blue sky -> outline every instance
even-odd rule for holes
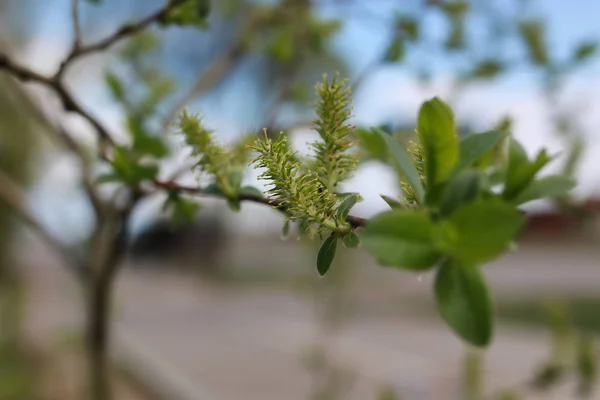
[[[535,73],[525,69],[509,75],[497,83],[477,85],[471,88],[455,106],[459,120],[466,120],[485,130],[507,112],[517,117],[516,134],[531,152],[540,146],[548,146],[551,150],[560,151],[563,145],[552,132],[538,92]],[[448,93],[451,64],[437,56],[423,61],[432,65],[435,72],[430,88],[424,88],[415,83],[404,67],[387,67],[378,69],[369,79],[355,100],[355,117],[357,122],[375,124],[397,116],[413,122],[420,102],[429,97],[436,95],[443,97]],[[358,73],[381,54],[387,43],[382,39],[389,31],[389,26],[378,21],[390,20],[394,6],[415,1],[367,0],[355,11],[346,11],[351,15],[344,30],[334,41],[335,48],[348,57],[353,74]],[[40,206],[41,218],[66,238],[84,233],[91,217],[86,204],[72,186],[65,185],[61,190],[60,183],[69,182],[64,176],[73,177],[73,164],[63,156],[54,167],[55,177],[45,177],[33,194],[32,201]],[[535,11],[542,13],[549,23],[550,42],[560,58],[565,57],[575,44],[584,39],[600,38],[600,24],[596,23],[600,11],[600,3],[592,0],[565,1],[561,0],[533,1]],[[600,127],[600,101],[592,98],[600,89],[600,63],[595,61],[579,71],[570,87],[570,97],[586,106],[581,120],[589,132],[590,148],[582,166],[580,194],[600,193],[600,165],[594,159],[600,150],[596,127]],[[48,72],[52,71],[69,42],[71,34],[69,0],[37,0],[32,3],[41,16],[35,20],[38,40],[32,44],[25,58]],[[228,86],[218,97],[201,103],[211,125],[225,137],[235,136],[252,126],[252,115],[256,110],[245,107],[250,101],[239,93],[252,90],[252,83],[241,79]],[[119,130],[121,116],[100,85],[89,83],[98,80],[105,61],[94,59],[72,71],[77,75],[76,81],[86,83],[78,86],[81,99],[112,127]],[[393,175],[387,169],[372,164],[365,166],[349,184],[350,188],[365,194],[365,202],[357,206],[356,213],[368,216],[385,208],[385,203],[378,197],[379,193],[392,194],[396,192]],[[277,215],[248,206],[253,212],[234,217],[243,219],[249,230],[255,230],[268,213],[276,224],[279,220]],[[95,32],[94,37],[111,31],[120,24],[120,19],[110,18],[108,24]],[[434,18],[430,22],[427,33],[434,36],[441,32],[442,24]],[[105,0],[108,8],[127,7],[127,1]],[[150,11],[163,2],[153,0],[144,5]],[[300,144],[312,134],[307,133],[295,139]],[[511,53],[520,51],[517,44],[504,50]],[[64,215],[73,214],[72,221],[65,221]],[[147,212],[159,203],[146,205]],[[91,18],[98,12],[92,12],[87,15]],[[143,222],[144,210],[138,219]],[[325,16],[331,11],[324,8]],[[242,114],[249,118],[236,118]]]

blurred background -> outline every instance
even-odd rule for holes
[[[205,122],[225,144],[263,129],[288,132],[301,154],[318,134],[311,130],[313,87],[324,73],[350,78],[354,94],[353,121],[359,129],[377,125],[407,140],[413,134],[418,107],[424,100],[437,95],[452,104],[463,133],[509,128],[531,154],[542,146],[559,155],[547,171],[574,175],[579,182],[572,198],[559,202],[537,202],[527,205],[528,223],[518,242],[518,249],[485,267],[497,304],[497,337],[479,367],[487,392],[520,385],[546,357],[551,343],[545,310],[564,310],[576,328],[594,333],[600,329],[600,162],[600,97],[600,63],[596,53],[600,7],[596,1],[524,0],[213,0],[207,29],[155,27],[104,52],[80,59],[67,73],[66,82],[79,101],[119,137],[127,137],[127,102],[115,98],[107,75],[118,77],[133,99],[151,100],[148,128],[161,132],[172,148],[160,174],[191,185],[204,181],[191,170],[192,161],[172,128],[173,114],[183,106],[202,114]],[[195,222],[174,226],[163,211],[164,197],[156,196],[137,206],[129,236],[129,254],[117,281],[113,334],[114,372],[118,399],[330,400],[339,399],[461,399],[473,373],[473,354],[441,322],[431,298],[432,276],[380,268],[363,250],[343,251],[326,278],[317,277],[315,259],[319,243],[281,237],[282,215],[262,205],[246,204],[235,214],[220,200],[202,199]],[[0,399],[78,399],[82,384],[81,333],[83,311],[77,286],[54,255],[0,201]],[[27,203],[45,227],[65,245],[76,249],[91,236],[94,214],[79,184],[81,172],[75,158],[44,134],[61,125],[89,147],[94,145],[94,130],[78,117],[65,114],[53,93],[35,84],[24,85],[0,71],[0,169],[27,188]],[[53,74],[69,50],[73,34],[69,0],[0,0],[0,50],[40,73]],[[112,33],[126,22],[139,20],[164,4],[158,0],[106,0],[100,3],[80,1],[83,43],[92,43]],[[379,195],[400,195],[393,171],[366,152],[358,171],[344,189],[361,193],[364,199],[351,214],[367,218],[388,208]],[[552,394],[531,394],[526,399],[577,399],[571,383]],[[249,168],[244,181],[264,189],[256,171]]]

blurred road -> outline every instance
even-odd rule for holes
[[[208,393],[207,400],[263,400],[268,399],[307,400],[313,386],[310,375],[300,364],[301,356],[317,339],[313,305],[288,291],[266,287],[252,289],[203,287],[196,281],[179,275],[124,270],[117,289],[116,316],[116,337],[126,335],[137,346],[152,354],[151,359],[160,361],[161,367],[193,393]],[[451,400],[457,396],[463,347],[439,320],[416,315],[408,304],[398,308],[395,317],[374,315],[352,319],[333,341],[335,359],[339,364],[355,370],[358,375],[352,392],[343,399],[354,400],[374,399],[380,384],[388,383],[397,388],[410,400],[440,399]],[[525,253],[511,263],[490,267],[489,275],[497,292],[520,293],[525,290],[532,294],[528,287],[542,275],[550,292],[556,287],[590,289],[600,281],[600,272],[583,265],[572,265],[570,275],[547,267],[558,259],[555,255],[545,266],[540,264],[541,254]],[[490,385],[516,385],[528,377],[547,351],[546,341],[540,335],[501,326],[488,356],[487,371]],[[47,256],[43,268],[31,268],[29,276],[35,289],[33,295],[38,310],[32,322],[32,329],[42,332],[50,326],[78,324],[81,320],[80,301],[70,279],[59,269],[47,265]],[[421,282],[413,277],[399,289],[414,287],[416,292],[430,291],[426,276]],[[521,274],[520,265],[532,262],[538,260],[535,274]],[[569,400],[573,387],[564,392],[538,398]]]

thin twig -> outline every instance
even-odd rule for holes
[[[78,103],[57,77],[49,77],[42,75],[23,66],[10,59],[8,55],[0,53],[0,70],[4,69],[15,77],[24,82],[29,81],[39,83],[54,90],[59,97],[66,111],[78,114],[89,122],[95,129],[100,137],[103,144],[107,144],[114,145],[114,141],[104,126]]]
[[[44,241],[58,253],[63,259],[68,267],[80,281],[85,281],[88,277],[90,271],[86,268],[86,264],[82,261],[71,251],[52,236],[47,230],[25,206],[25,197],[17,184],[4,172],[0,170],[0,200],[6,203],[18,217],[19,217]]]
[[[71,6],[73,24],[74,34],[74,38],[73,43],[72,52],[76,52],[80,48],[81,44],[81,30],[79,14],[79,0],[72,0],[72,8]]]
[[[198,187],[181,185],[171,181],[163,181],[155,180],[153,183],[155,187],[167,190],[176,190],[192,194],[206,196],[222,198],[222,196],[213,192],[209,193],[205,193],[202,188]],[[282,205],[282,200],[247,194],[240,194],[236,200],[241,201],[247,201],[257,203],[274,207],[286,213],[285,209]],[[363,227],[367,225],[368,220],[364,218],[353,216],[348,216],[346,221],[351,224],[354,228]]]
[[[55,76],[58,81],[61,78],[68,67],[72,62],[80,57],[105,50],[123,39],[130,37],[142,31],[154,23],[163,21],[171,10],[179,6],[179,2],[174,1],[170,1],[153,13],[137,22],[124,25],[111,35],[95,43],[85,46],[74,46],[69,54],[61,64]],[[78,0],[72,0],[75,2]]]

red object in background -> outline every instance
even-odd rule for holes
[[[529,214],[526,230],[527,233],[544,234],[561,234],[566,232],[570,229],[575,226],[576,222],[569,215],[553,212],[547,212],[543,213]]]
[[[528,221],[525,230],[525,234],[557,236],[560,236],[581,228],[582,226],[582,221],[577,219],[574,215],[557,210],[551,211],[534,213],[528,214]],[[579,211],[589,214],[591,218],[595,218],[598,222],[600,215],[600,199],[596,198],[591,198],[581,205]]]

